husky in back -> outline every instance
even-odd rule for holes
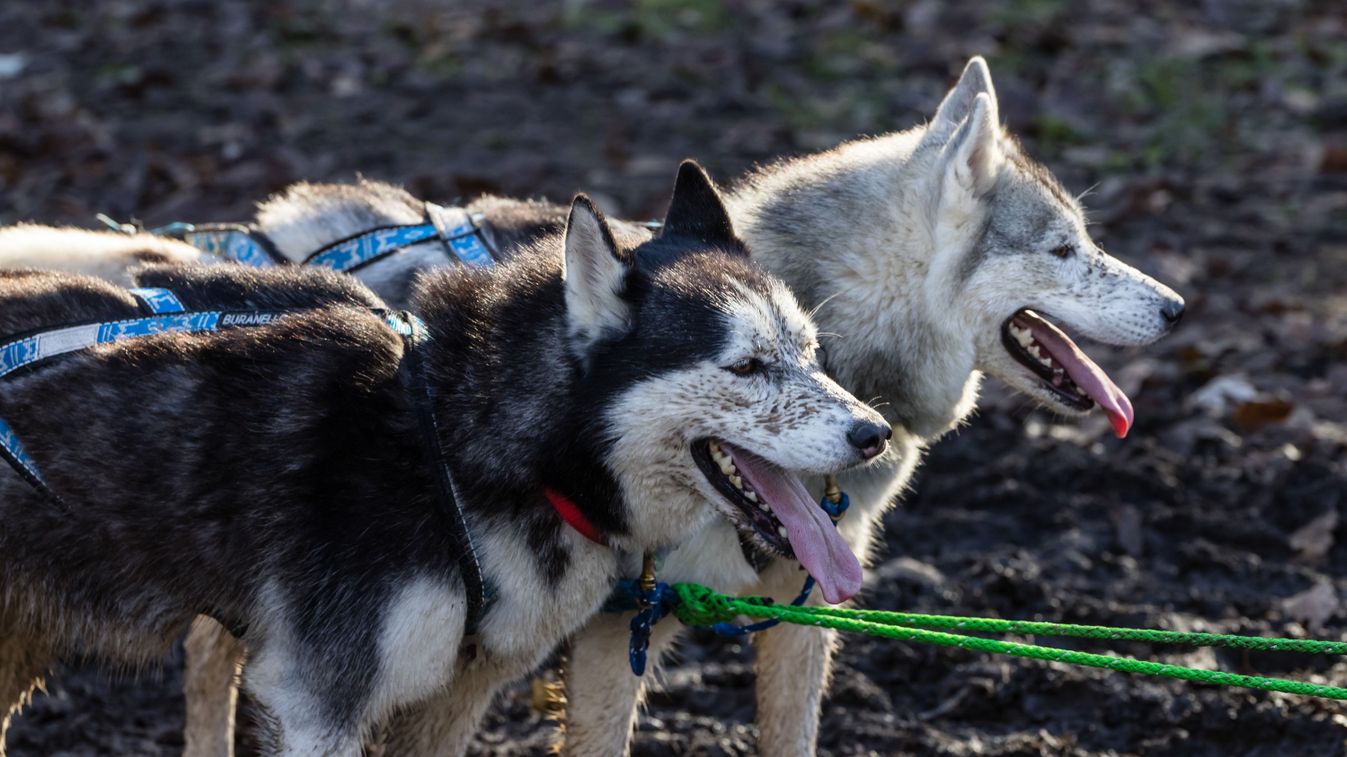
[[[682,169],[663,234],[635,248],[619,245],[601,214],[583,196],[574,202],[563,233],[546,235],[499,267],[443,269],[423,278],[413,299],[429,340],[420,342],[391,327],[379,299],[349,277],[303,268],[151,267],[135,283],[173,291],[190,312],[247,307],[274,315],[232,319],[239,326],[198,333],[159,333],[58,355],[0,379],[0,416],[22,440],[51,497],[9,468],[0,469],[0,681],[9,704],[18,705],[55,658],[79,651],[125,665],[152,661],[200,614],[213,617],[240,639],[250,656],[242,684],[260,706],[269,752],[290,755],[357,755],[371,728],[399,709],[432,695],[450,700],[437,725],[463,738],[501,684],[525,673],[597,610],[623,572],[620,554],[673,547],[714,522],[723,521],[760,548],[804,559],[831,591],[847,596],[859,589],[860,565],[813,503],[799,498],[801,476],[841,471],[883,454],[889,429],[880,416],[829,381],[818,364],[815,328],[785,287],[753,266],[705,174],[691,164]],[[40,272],[13,272],[0,277],[0,332],[5,340],[78,323],[120,324],[141,314],[131,294],[95,279]],[[479,612],[468,573],[477,571],[487,590]],[[717,459],[737,460],[744,478],[732,482]],[[461,508],[464,534],[453,531],[453,507]]]

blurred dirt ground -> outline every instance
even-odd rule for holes
[[[988,56],[1006,122],[1075,191],[1087,190],[1098,242],[1186,294],[1189,315],[1173,337],[1147,350],[1091,350],[1135,399],[1138,422],[1129,440],[1112,440],[1102,417],[1063,423],[1033,411],[989,382],[981,412],[966,429],[936,444],[909,497],[887,518],[887,539],[862,602],[873,607],[1227,631],[1347,637],[1347,499],[1347,15],[1340,1],[1208,0],[1199,3],[1033,0],[997,3],[666,0],[486,3],[161,0],[0,3],[0,220],[92,225],[95,211],[156,223],[246,218],[253,201],[298,179],[385,178],[439,201],[491,191],[563,199],[583,188],[629,218],[660,215],[678,159],[694,155],[725,181],[757,162],[911,125],[928,118],[969,54]],[[1326,754],[1347,750],[1347,705],[1149,680],[851,638],[840,657],[819,745],[825,754]],[[11,755],[170,754],[181,748],[177,670],[171,659],[159,675],[120,676],[65,669],[11,730]],[[751,654],[739,645],[697,635],[668,673],[637,733],[636,754],[747,754],[753,751]],[[1173,652],[1134,646],[1122,650],[1180,662],[1347,684],[1347,664],[1295,656]],[[542,752],[552,725],[532,712],[522,688],[505,697],[479,741],[479,755]]]

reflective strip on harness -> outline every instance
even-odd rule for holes
[[[99,345],[113,343],[124,339],[166,333],[211,331],[223,327],[265,325],[292,311],[277,310],[273,311],[211,311],[183,312],[60,328],[25,337],[0,346],[0,378],[18,369],[55,356]]]
[[[495,259],[476,220],[466,209],[458,207],[446,207],[426,202],[427,215],[437,228],[447,248],[458,261],[471,267],[486,267],[494,264]]]

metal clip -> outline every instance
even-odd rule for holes
[[[825,498],[833,507],[824,507],[835,526],[841,520],[849,504],[835,475],[826,475],[825,480]]]
[[[654,557],[651,552],[645,552],[643,556],[643,567],[638,582],[640,593],[639,603],[644,609],[652,606],[651,598],[656,588]]]

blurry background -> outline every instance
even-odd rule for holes
[[[1129,440],[1112,440],[1101,416],[1062,424],[989,387],[979,417],[935,447],[910,496],[888,518],[887,542],[862,603],[877,607],[1214,630],[1344,636],[1347,377],[1347,12],[1340,0],[905,2],[666,0],[546,3],[175,0],[10,0],[0,4],[0,220],[92,225],[95,211],[151,223],[246,219],[254,201],[296,180],[389,179],[438,202],[490,192],[564,199],[582,188],[628,218],[660,216],[679,158],[697,156],[723,182],[758,162],[913,125],[929,117],[970,54],[988,56],[1006,124],[1075,191],[1085,191],[1099,243],[1188,296],[1188,317],[1172,338],[1144,351],[1090,350],[1135,399],[1138,423]],[[1216,690],[856,639],[848,641],[825,712],[821,749],[828,754],[1248,753],[1341,752],[1347,733],[1342,707],[1286,697]],[[115,678],[81,669],[65,671],[10,732],[11,754],[170,754],[179,749],[182,706],[172,664],[160,675]],[[697,636],[655,697],[638,735],[637,754],[752,752],[751,654],[738,645]],[[483,755],[543,749],[551,725],[529,709],[523,687],[505,699],[479,744]],[[1297,656],[1169,653],[1162,659],[1347,683],[1347,667]]]

